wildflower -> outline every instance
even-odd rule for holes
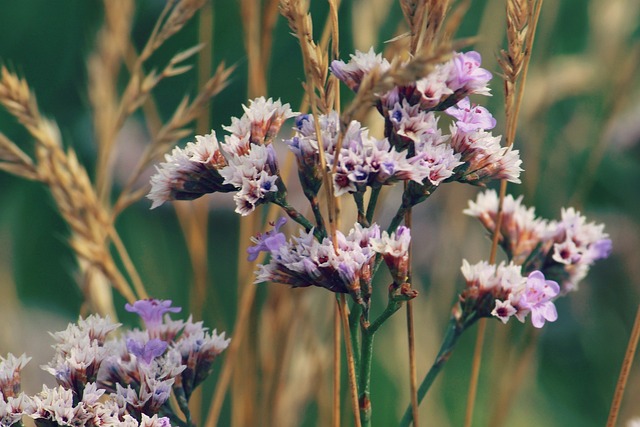
[[[0,391],[0,426],[4,427],[8,427],[21,422],[22,415],[29,414],[33,411],[33,401],[30,397],[23,393],[13,396],[4,396]]]
[[[452,91],[466,94],[473,94],[490,95],[490,91],[487,85],[493,75],[488,71],[480,67],[482,61],[480,53],[473,51],[463,53],[455,53],[453,57],[445,66],[448,72],[446,81],[447,85]]]
[[[483,261],[472,266],[465,259],[461,269],[468,285],[460,296],[461,311],[468,314],[475,313],[480,317],[495,316],[505,324],[513,315],[523,323],[530,312],[533,326],[540,329],[546,321],[556,321],[557,313],[553,300],[559,295],[560,289],[558,283],[546,279],[541,271],[533,271],[526,278],[521,275],[521,266],[512,263],[495,265]]]
[[[390,67],[389,62],[383,58],[381,54],[376,54],[372,47],[366,54],[356,50],[355,54],[350,55],[351,59],[348,63],[338,60],[332,61],[330,69],[333,74],[355,92],[357,92],[365,75],[375,70],[381,73],[387,71]]]
[[[288,103],[282,104],[280,100],[274,101],[270,98],[259,97],[249,101],[249,106],[242,105],[245,112],[240,119],[233,117],[231,125],[222,127],[226,130],[234,137],[241,141],[246,141],[251,144],[258,145],[268,145],[278,133],[285,120],[293,117],[299,113],[292,112]],[[239,155],[238,151],[234,152]]]
[[[375,253],[372,248],[373,241],[380,236],[379,227],[375,224],[367,229],[356,224],[347,236],[338,231],[336,239],[338,244],[335,248],[331,239],[326,238],[319,242],[313,237],[313,230],[308,232],[300,231],[300,236],[278,247],[269,250],[271,257],[269,264],[258,266],[256,283],[268,281],[286,284],[295,287],[320,286],[337,293],[349,293],[359,303],[366,305],[368,296],[367,292],[371,281],[371,268]],[[361,292],[366,288],[365,295]]]
[[[165,161],[156,167],[156,174],[151,177],[151,191],[146,197],[153,201],[152,210],[167,201],[178,200],[192,200],[200,197],[208,193],[234,191],[234,187],[223,183],[223,178],[218,171],[228,164],[216,138],[216,134],[212,131],[209,135],[196,136],[196,142],[189,142],[184,149],[177,147],[169,154],[165,155]]]
[[[172,300],[167,300],[148,299],[144,300],[139,300],[131,304],[127,303],[125,306],[126,311],[137,313],[142,318],[149,333],[153,338],[159,332],[162,322],[162,318],[165,313],[176,313],[181,311],[181,307],[172,307]]]
[[[446,109],[445,112],[449,115],[457,119],[456,126],[459,129],[465,132],[469,132],[481,130],[489,130],[494,128],[496,124],[496,121],[487,109],[479,105],[471,104],[468,97],[465,97],[454,106]]]
[[[143,343],[134,339],[129,338],[126,342],[127,348],[130,353],[133,354],[144,363],[149,364],[154,359],[164,353],[168,346],[167,342],[161,340],[156,338],[150,339],[147,342]]]
[[[32,359],[23,354],[19,357],[15,357],[14,355],[9,353],[6,358],[0,356],[0,393],[6,398],[17,396],[20,390],[20,374],[25,365]]]
[[[507,147],[500,146],[500,136],[494,137],[491,133],[481,130],[466,132],[452,124],[451,131],[451,146],[455,152],[461,154],[461,160],[464,164],[457,174],[457,180],[477,185],[484,185],[487,181],[503,179],[516,183],[520,183],[519,175],[522,170],[520,166],[522,162],[519,156],[518,150],[513,150]]]
[[[141,419],[139,426],[142,427],[171,427],[169,418],[165,417],[160,417],[156,414],[150,417],[143,413]]]
[[[382,254],[384,260],[390,271],[396,285],[400,285],[406,281],[407,277],[409,262],[409,247],[411,239],[410,229],[404,226],[399,226],[396,231],[390,234],[386,231],[383,231],[382,236],[371,240],[373,250],[378,253]]]
[[[515,262],[523,265],[523,270],[529,272],[538,270],[559,283],[563,294],[576,290],[580,281],[584,278],[595,261],[608,257],[612,249],[612,243],[602,224],[588,223],[585,217],[573,208],[562,208],[560,221],[550,221],[536,217],[534,209],[522,205],[522,197],[515,199],[507,194],[503,206],[503,215],[499,242],[509,257]],[[492,190],[479,194],[476,201],[470,201],[469,206],[464,212],[479,219],[486,229],[492,234],[496,232],[498,195]]]
[[[231,339],[225,339],[225,333],[220,334],[214,329],[211,333],[204,327],[202,322],[192,322],[190,318],[186,323],[183,331],[179,339],[175,342],[174,347],[180,355],[182,364],[186,367],[176,379],[176,384],[173,388],[180,387],[180,392],[184,393],[186,399],[189,399],[194,389],[205,379],[211,374],[213,362],[218,355],[228,347]]]
[[[287,220],[285,217],[281,217],[275,224],[271,224],[275,227],[266,233],[258,235],[257,237],[251,237],[252,242],[257,245],[247,248],[249,255],[248,260],[253,261],[256,259],[261,251],[269,252],[278,250],[279,247],[286,243],[286,238],[284,234],[279,232],[279,229],[285,224]]]

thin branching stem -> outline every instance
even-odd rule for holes
[[[606,427],[615,427],[618,415],[621,405],[626,385],[631,369],[640,338],[640,305],[639,303],[631,334],[623,361],[620,374],[616,386],[610,409],[609,416],[607,422]]]

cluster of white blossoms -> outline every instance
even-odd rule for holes
[[[195,388],[211,373],[213,360],[228,346],[230,340],[215,331],[210,332],[199,322],[171,320],[166,313],[179,311],[179,307],[171,307],[171,301],[141,300],[132,305],[127,305],[128,310],[138,313],[145,322],[146,328],[127,331],[118,338],[108,336],[122,325],[113,322],[107,317],[92,315],[68,326],[66,330],[53,334],[55,354],[53,360],[42,368],[53,375],[59,386],[50,389],[45,384],[40,392],[32,396],[20,391],[20,372],[29,360],[27,356],[0,358],[0,426],[6,427],[19,423],[23,416],[29,416],[40,426],[82,426],[169,427],[173,410],[168,402],[171,393],[175,395],[183,413],[188,414],[187,403]]]

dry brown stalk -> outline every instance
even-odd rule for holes
[[[505,88],[506,146],[511,147],[515,139],[518,116],[524,92],[524,85],[537,25],[543,0],[509,0],[506,5],[507,9],[507,50],[502,50],[498,62],[503,70],[504,88]],[[486,323],[486,318],[479,320],[479,325],[474,356],[466,409],[465,427],[471,427],[473,414],[481,363],[482,352]],[[502,180],[500,184],[498,214],[495,230],[499,230],[502,222],[502,209],[507,190],[507,180]],[[489,263],[495,263],[498,243],[500,234],[495,232],[492,241]]]
[[[131,204],[140,199],[148,190],[147,186],[134,190],[133,186],[141,174],[151,163],[159,158],[173,145],[180,139],[191,135],[192,130],[186,126],[198,118],[202,110],[206,108],[211,99],[227,86],[229,77],[236,66],[225,68],[224,63],[218,66],[215,74],[206,83],[191,102],[186,96],[177,107],[169,121],[160,128],[152,139],[152,143],[146,147],[145,151],[138,162],[116,202],[113,210],[115,216]]]
[[[100,203],[94,191],[86,171],[79,163],[73,149],[63,150],[59,131],[55,122],[45,119],[40,115],[35,97],[30,91],[27,82],[3,67],[0,73],[0,102],[28,131],[35,139],[35,167],[38,179],[48,186],[61,214],[70,227],[72,232],[69,243],[79,259],[80,268],[94,268],[104,274],[114,287],[130,301],[137,299],[126,280],[120,273],[108,249],[109,235],[111,228],[109,216]],[[91,301],[94,309],[105,313],[113,310],[96,300]],[[84,276],[90,277],[91,273]]]

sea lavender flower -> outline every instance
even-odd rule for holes
[[[0,426],[7,427],[20,423],[23,415],[27,415],[33,412],[33,400],[27,395],[23,393],[20,393],[14,396],[4,396],[0,391]]]
[[[461,269],[467,284],[465,289],[460,296],[460,311],[458,315],[474,313],[479,317],[495,316],[505,324],[513,315],[524,323],[527,315],[531,313],[533,326],[540,329],[546,321],[554,322],[557,318],[557,313],[553,301],[558,295],[560,291],[559,285],[554,281],[546,280],[542,272],[534,270],[527,278],[521,276],[521,267],[512,263],[508,264],[502,263],[498,265],[490,264],[485,261],[472,265],[465,260]]]
[[[173,345],[181,357],[181,363],[186,367],[176,379],[174,386],[175,393],[184,393],[187,401],[195,388],[211,374],[213,362],[218,355],[228,347],[231,338],[225,340],[225,333],[219,334],[215,329],[210,332],[204,327],[202,322],[194,322],[189,318],[180,337]],[[175,390],[178,386],[179,390]]]
[[[330,69],[333,74],[355,92],[357,92],[365,75],[375,70],[381,73],[387,71],[390,67],[390,63],[379,54],[374,53],[373,46],[366,54],[356,50],[355,54],[350,55],[351,59],[348,63],[338,60],[332,61]]]
[[[277,220],[275,224],[271,224],[273,229],[255,237],[251,237],[251,241],[257,245],[252,246],[247,249],[249,261],[255,261],[261,251],[268,252],[272,250],[276,250],[286,242],[286,238],[284,234],[278,231],[287,221],[286,217],[282,217]]]
[[[25,365],[32,359],[23,354],[19,357],[16,357],[10,353],[5,357],[0,357],[0,393],[6,398],[17,396],[20,391],[20,374]]]
[[[576,290],[579,283],[586,275],[595,261],[608,257],[611,251],[612,243],[602,224],[588,223],[585,217],[573,208],[561,209],[561,221],[550,221],[536,217],[533,208],[528,208],[521,203],[522,198],[515,199],[508,195],[504,200],[500,243],[509,257],[518,263],[522,263],[525,271],[541,270],[544,275],[560,282],[562,294]],[[466,214],[477,217],[490,233],[495,233],[498,205],[498,195],[493,191],[487,191],[478,195],[476,202],[470,201]]]
[[[132,338],[126,339],[126,344],[128,351],[144,363],[149,364],[154,359],[164,353],[168,346],[167,342],[156,338],[152,338],[145,342],[142,342]]]
[[[402,285],[407,279],[409,264],[409,248],[411,240],[410,229],[404,226],[399,226],[396,231],[390,234],[386,231],[383,231],[382,236],[371,240],[371,244],[374,251],[381,254],[387,266],[396,285]]]
[[[170,300],[144,299],[146,300],[139,300],[131,304],[127,303],[125,306],[126,311],[137,313],[143,320],[150,336],[154,338],[158,337],[163,321],[163,315],[166,313],[176,313],[181,311],[181,307],[172,307],[172,301]]]
[[[476,185],[483,185],[490,180],[498,180],[503,179],[515,183],[520,183],[519,175],[522,170],[520,166],[522,162],[519,156],[519,151],[500,145],[500,136],[494,137],[491,133],[481,130],[466,132],[459,128],[455,124],[451,126],[451,146],[455,152],[461,155],[461,160],[464,164],[456,174],[456,180]]]
[[[455,92],[465,94],[463,95],[472,94],[490,95],[490,90],[487,83],[492,79],[492,74],[487,70],[480,67],[482,62],[481,55],[475,51],[462,53],[455,53],[453,57],[445,66],[448,72],[446,82],[448,87]]]
[[[456,127],[462,131],[467,132],[482,130],[489,130],[494,128],[497,122],[486,108],[475,104],[471,104],[468,97],[465,97],[454,106],[450,107],[445,110],[445,113],[457,119]]]
[[[227,165],[227,161],[217,140],[215,132],[202,136],[196,136],[196,142],[189,142],[184,149],[178,147],[174,148],[171,154],[165,155],[165,161],[156,167],[156,174],[151,177],[151,190],[147,197],[153,201],[152,210],[167,201],[178,200],[192,200],[200,197],[207,193],[235,191],[235,187],[225,183],[219,171]]]
[[[258,145],[268,145],[278,133],[285,120],[296,116],[298,113],[292,111],[288,103],[282,104],[280,100],[274,101],[270,98],[259,97],[249,101],[249,106],[242,105],[245,113],[240,119],[233,117],[231,125],[222,127],[241,141],[246,141],[251,144]]]
[[[371,268],[375,258],[375,252],[372,248],[372,241],[380,236],[379,227],[375,224],[365,229],[357,223],[347,236],[338,231],[336,236],[337,244],[335,248],[331,239],[326,238],[320,243],[314,238],[313,231],[305,232],[301,230],[299,236],[277,247],[269,248],[271,258],[268,264],[258,266],[256,283],[269,281],[286,284],[295,287],[320,286],[337,293],[349,293],[358,303],[368,306],[368,302],[371,279]]]

